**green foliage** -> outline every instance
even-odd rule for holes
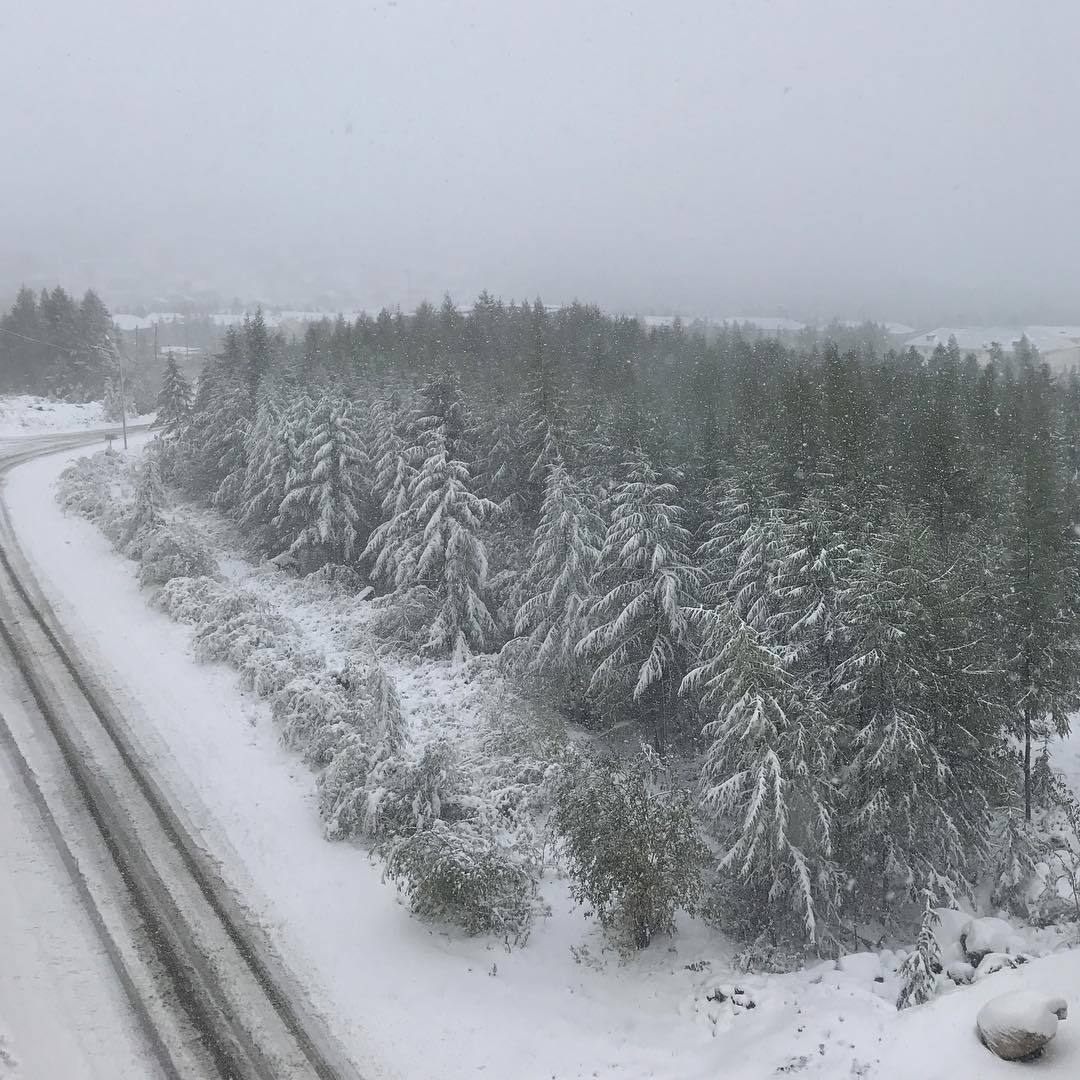
[[[568,759],[555,787],[551,827],[562,842],[573,881],[572,890],[577,902],[590,905],[604,926],[626,936],[636,948],[645,948],[657,934],[674,932],[674,915],[679,908],[693,912],[702,895],[702,871],[708,853],[699,837],[689,794],[659,783],[655,775],[661,769],[655,754],[630,760],[580,753]]]
[[[391,844],[387,850],[386,875],[402,884],[413,911],[422,916],[454,923],[470,934],[497,934],[518,945],[524,942],[535,906],[535,882],[528,866],[495,843],[491,835],[472,821],[448,822],[436,819],[431,825]]]

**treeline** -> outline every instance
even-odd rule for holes
[[[111,315],[98,296],[89,290],[79,302],[59,286],[36,294],[29,288],[20,289],[12,308],[0,318],[0,391],[45,395],[75,401],[97,400],[104,396],[110,375],[116,363]]]
[[[999,902],[1024,903],[1017,881],[1030,869],[1034,842],[1025,821],[1046,791],[1045,741],[1064,732],[1080,698],[1080,553],[1074,529],[1080,450],[1080,380],[1056,377],[1025,342],[982,367],[951,344],[924,361],[914,353],[791,349],[725,332],[711,339],[676,327],[651,330],[580,304],[551,313],[539,303],[506,306],[485,295],[467,316],[452,306],[311,327],[302,343],[273,337],[256,314],[205,367],[194,396],[174,370],[162,401],[172,474],[234,518],[259,550],[307,570],[342,565],[361,571],[379,590],[379,634],[432,657],[499,652],[529,683],[587,726],[633,723],[654,748],[697,770],[700,819],[709,836],[726,928],[819,942],[906,917],[929,899],[954,903],[990,872]]]

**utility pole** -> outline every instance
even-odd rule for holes
[[[119,349],[115,349],[116,356],[119,374],[119,384],[122,424],[123,445],[125,450],[128,450],[128,445],[126,419],[126,397],[124,375],[121,353]],[[136,328],[136,351],[138,346],[138,328]]]

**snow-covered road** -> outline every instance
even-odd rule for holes
[[[7,747],[0,744],[0,1047],[0,1078],[24,1080],[75,1080],[151,1080],[159,1075],[154,1059],[69,872]],[[8,717],[22,705],[5,671],[0,679],[0,713]]]
[[[356,1075],[299,1000],[285,971],[278,971],[261,935],[252,928],[172,805],[171,796],[146,769],[127,737],[125,718],[41,598],[4,513],[0,518],[0,662],[7,689],[0,725],[6,766],[22,774],[50,837],[40,846],[45,859],[50,839],[59,852],[114,969],[108,987],[124,990],[166,1075],[173,1078],[234,1077],[249,1080],[341,1080]],[[117,1040],[109,1041],[105,1023],[106,1056],[94,1064],[108,1075],[154,1075]],[[3,448],[3,469],[41,450],[41,439]],[[24,1014],[11,1038],[33,1044],[43,1035]],[[0,858],[17,862],[18,837],[15,833],[0,851]],[[81,1067],[41,1073],[46,1077],[96,1075]],[[45,909],[48,928],[75,925]],[[12,918],[21,943],[33,938]],[[12,895],[21,900],[34,894],[30,888]],[[65,981],[65,991],[77,990],[77,979]]]

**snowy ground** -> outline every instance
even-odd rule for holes
[[[0,396],[0,438],[9,438],[27,435],[59,434],[118,427],[120,422],[106,420],[102,402],[74,403],[54,400],[32,395]],[[153,419],[152,415],[128,416],[127,421],[129,426],[148,423]]]
[[[101,402],[78,403],[60,402],[29,395],[19,395],[8,397],[0,397],[0,437],[28,434],[38,434],[91,429],[114,425],[105,419]]]
[[[898,1015],[895,1010],[896,979],[892,965],[868,955],[781,977],[733,974],[724,938],[694,922],[627,963],[608,949],[556,879],[544,885],[553,914],[537,922],[527,947],[510,952],[491,940],[465,938],[412,918],[360,848],[323,840],[310,770],[280,746],[266,704],[242,690],[233,671],[191,660],[188,630],[150,608],[135,582],[133,565],[116,555],[93,525],[63,515],[52,499],[52,481],[74,453],[35,461],[12,473],[7,498],[22,542],[60,616],[126,709],[150,759],[165,776],[228,878],[262,922],[367,1077],[540,1078],[608,1077],[753,1080],[778,1075],[925,1080],[1014,1076],[1022,1069],[1045,1077],[1077,1076],[1080,1064],[1080,1015],[1064,1024],[1050,1054],[1036,1066],[1010,1066],[993,1059],[974,1038],[974,1017],[985,998],[1022,985],[1062,995],[1080,1007],[1080,951],[1048,956]],[[440,693],[457,700],[453,671],[433,672],[431,702],[398,671],[406,708],[438,710]],[[226,564],[229,576],[279,599],[293,586],[234,560]],[[317,607],[298,600],[288,612],[315,637],[334,638],[316,619]]]

